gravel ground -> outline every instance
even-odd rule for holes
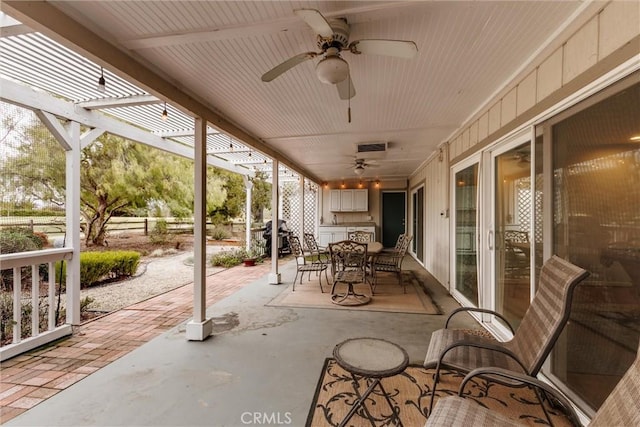
[[[146,257],[142,260],[134,277],[121,282],[106,284],[81,290],[81,298],[89,296],[95,300],[87,308],[92,311],[108,312],[120,309],[193,282],[193,252],[183,252],[178,254],[159,257]],[[206,247],[208,255],[230,248],[223,246]],[[223,269],[220,267],[208,267],[206,275],[211,275]]]

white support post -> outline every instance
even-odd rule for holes
[[[246,200],[245,229],[245,240],[246,242],[245,246],[248,251],[251,247],[251,218],[252,194],[253,182],[247,176],[243,176],[244,182],[246,189]]]
[[[206,121],[198,117],[195,121],[194,193],[194,272],[193,295],[193,318],[186,324],[186,339],[192,341],[202,341],[212,334],[213,328],[211,319],[206,319],[206,175],[207,164],[206,159]]]
[[[281,284],[281,279],[280,274],[278,271],[278,230],[279,208],[279,162],[277,159],[273,159],[272,168],[272,224],[271,247],[271,271],[268,278],[269,284]]]
[[[68,129],[69,133],[67,141],[70,145],[70,149],[66,151],[66,198],[65,202],[66,218],[66,230],[65,247],[73,247],[73,254],[67,265],[66,272],[66,294],[67,298],[66,305],[67,323],[73,325],[80,325],[80,313],[80,194],[81,190],[80,181],[81,158],[80,139],[80,123],[72,121]]]

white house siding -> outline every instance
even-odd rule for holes
[[[611,70],[640,53],[640,2],[615,0],[606,4],[573,33],[554,45],[560,46],[547,55],[537,59],[501,92],[457,131],[444,145],[449,151],[449,156],[444,156],[443,162],[439,162],[437,157],[432,158],[410,178],[409,187],[413,188],[426,180],[425,243],[425,266],[444,286],[448,287],[449,259],[446,255],[450,248],[449,219],[441,217],[440,212],[448,201],[446,194],[449,189],[447,178],[450,165],[479,150],[551,106]]]
[[[445,145],[442,155],[442,162],[439,156],[432,157],[418,173],[411,177],[408,187],[413,190],[423,184],[425,185],[424,237],[423,235],[425,267],[441,284],[448,287],[449,267],[449,217],[440,214],[448,208],[447,189],[448,172],[447,149]],[[408,224],[413,224],[413,214],[412,197],[410,193],[409,198],[410,205],[409,210],[410,217]]]

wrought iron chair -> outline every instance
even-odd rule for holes
[[[304,233],[304,242],[308,252],[313,257],[313,261],[323,264],[329,265],[331,261],[327,248],[323,248],[318,246],[315,236],[311,233]]]
[[[432,333],[424,364],[425,368],[436,368],[429,410],[431,412],[439,378],[440,369],[445,368],[466,372],[482,367],[495,367],[536,376],[553,347],[569,318],[574,287],[589,275],[587,271],[568,262],[554,255],[543,266],[540,273],[538,290],[515,333],[508,321],[499,313],[486,309],[470,307],[464,307],[454,310],[446,320],[445,327]],[[449,329],[448,324],[452,317],[458,313],[471,311],[491,314],[502,320],[512,331],[513,337],[510,341],[500,342],[492,338],[479,336],[464,330]]]
[[[508,274],[514,277],[528,276],[530,268],[530,243],[528,233],[514,230],[506,230],[504,233],[505,262]]]
[[[371,268],[375,284],[377,284],[377,276],[379,272],[389,272],[397,274],[399,285],[403,287],[404,294],[406,291],[406,286],[402,277],[402,263],[413,236],[403,235],[404,236],[400,242],[398,250],[391,252],[383,252],[373,257],[371,264]]]
[[[321,278],[321,272],[325,272],[325,280],[329,283],[327,273],[328,265],[307,260],[307,257],[303,250],[299,240],[297,236],[291,235],[289,238],[289,244],[292,252],[296,260],[297,266],[296,271],[296,275],[293,282],[293,286],[292,290],[295,291],[295,285],[299,274],[300,276],[300,284],[302,284],[302,279],[305,272],[309,272],[309,281],[311,278],[311,272],[317,272],[321,292],[324,292],[322,287]]]
[[[355,293],[353,285],[357,283],[368,283],[372,295],[373,293],[373,288],[367,277],[366,270],[368,257],[367,250],[367,244],[348,240],[329,244],[329,248],[331,260],[331,267],[333,282],[331,293],[333,302],[340,305],[360,305],[368,303],[371,297],[367,295]],[[337,284],[346,284],[348,289],[343,293],[336,293]]]
[[[402,244],[404,240],[407,235],[404,233],[399,235],[395,245],[394,248],[385,248],[381,251],[384,253],[391,252],[398,252],[402,246]]]
[[[525,386],[535,389],[539,398],[541,394],[551,398],[546,400],[557,402],[563,407],[564,411],[572,425],[583,426],[572,406],[559,392],[548,384],[526,375],[502,369],[492,368],[478,368],[465,376],[459,389],[459,395],[447,397],[439,400],[427,421],[425,427],[461,425],[488,425],[500,427],[513,426],[517,421],[504,415],[481,406],[472,400],[463,398],[466,385],[476,376],[498,380],[503,379],[510,383],[514,382],[517,386]],[[628,426],[640,426],[640,412],[637,400],[640,395],[640,347],[636,359],[598,410],[588,425],[589,427]],[[550,425],[552,425],[551,420],[541,399],[541,404]]]
[[[354,231],[348,232],[347,239],[353,241],[364,243],[374,242],[374,234],[371,232],[364,231],[358,230],[359,231]]]

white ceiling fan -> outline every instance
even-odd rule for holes
[[[365,172],[365,168],[370,168],[370,167],[374,168],[380,166],[374,161],[372,161],[366,162],[365,159],[359,158],[355,158],[354,163],[349,167],[351,168],[352,167],[355,174],[359,176],[360,176]]]
[[[262,81],[270,82],[293,67],[307,60],[323,55],[325,57],[316,64],[316,72],[319,79],[324,83],[336,85],[340,98],[344,100],[352,98],[355,94],[355,89],[350,76],[348,63],[341,57],[340,53],[345,50],[355,54],[371,54],[391,56],[402,58],[411,59],[417,55],[417,45],[412,41],[377,39],[366,39],[353,41],[349,44],[350,27],[345,19],[334,19],[328,20],[316,9],[298,9],[293,12],[308,24],[317,33],[317,44],[321,52],[305,52],[292,57],[265,73],[262,77]]]

